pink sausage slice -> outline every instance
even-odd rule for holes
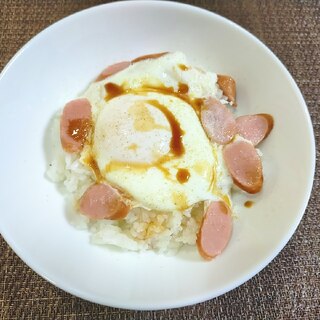
[[[168,53],[169,52],[163,52],[159,53],[151,54],[141,56],[131,61],[133,63],[148,59],[153,59],[158,58]]]
[[[90,218],[97,219],[109,219],[114,220],[123,219],[128,213],[130,208],[124,202],[118,190],[106,184],[95,184],[90,186],[82,196],[79,203],[80,209],[82,213]]]
[[[232,113],[228,109],[227,107],[222,104],[217,100],[213,98],[208,98],[205,102],[201,110],[200,116],[202,125],[209,139],[219,144],[223,145],[229,143],[232,139],[236,132],[236,123]]]
[[[73,100],[66,104],[63,111],[60,122],[60,138],[62,146],[65,151],[69,153],[79,152],[83,149],[84,144],[88,137],[92,126],[91,119],[91,106],[88,100],[84,98]]]
[[[237,106],[236,101],[236,84],[235,80],[231,77],[227,75],[218,75],[218,77],[217,81],[220,88],[223,92],[223,93],[228,99],[232,104],[235,108]]]
[[[252,142],[253,145],[256,146],[268,136],[273,127],[274,123],[273,117],[268,114],[256,114],[254,115],[249,115],[241,116],[236,119],[237,129],[238,133],[244,138]]]
[[[198,250],[202,257],[207,260],[210,260],[221,253],[227,245],[230,239],[232,231],[232,219],[230,209],[221,201],[215,201],[210,204],[203,218],[201,226],[197,236],[197,244]]]
[[[246,141],[242,141],[238,140],[224,147],[223,154],[224,159],[229,172],[234,182],[238,187],[247,192],[253,194],[258,192],[262,189],[263,182],[262,163],[257,151],[251,143]]]
[[[131,62],[129,61],[124,61],[112,65],[105,68],[97,78],[96,81],[100,81],[123,70],[130,66]]]

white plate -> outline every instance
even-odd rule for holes
[[[299,89],[286,69],[270,50],[249,33],[233,23],[215,14],[191,6],[167,2],[129,1],[99,6],[77,13],[54,24],[39,34],[18,52],[1,74],[0,85],[1,127],[1,174],[0,229],[3,236],[17,254],[36,272],[55,285],[75,295],[91,301],[110,306],[134,309],[157,309],[184,306],[213,298],[235,288],[255,275],[275,257],[291,237],[304,213],[312,186],[315,162],[314,138],[308,111]],[[176,257],[161,256],[150,252],[141,254],[125,252],[90,245],[87,232],[74,229],[67,221],[64,212],[64,199],[53,184],[45,179],[46,161],[46,130],[53,113],[69,100],[77,96],[105,66],[117,61],[126,60],[148,53],[177,50],[185,52],[192,62],[213,71],[232,75],[238,83],[238,109],[241,114],[267,112],[275,117],[275,129],[261,147],[264,154],[265,184],[262,193],[255,198],[256,204],[250,209],[243,208],[234,224],[234,233],[226,251],[212,262],[203,262],[195,250],[184,250]]]

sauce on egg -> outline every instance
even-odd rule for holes
[[[118,161],[114,160],[110,161],[108,165],[106,165],[105,169],[105,173],[110,172],[121,169],[126,169],[130,171],[133,169],[136,171],[140,171],[143,172],[153,167],[157,168],[162,172],[165,177],[169,178],[170,174],[168,169],[162,166],[163,161],[164,162],[163,158],[160,158],[157,162],[149,163],[129,162]]]
[[[138,131],[147,131],[155,129],[166,129],[165,126],[157,124],[151,115],[147,107],[147,104],[156,108],[165,116],[171,129],[170,152],[156,161],[151,163],[125,162],[112,160],[104,169],[105,173],[120,169],[144,171],[154,167],[160,170],[166,178],[181,184],[187,183],[190,177],[190,173],[188,169],[182,168],[178,169],[175,176],[172,177],[169,171],[163,164],[173,158],[180,157],[185,153],[185,148],[183,144],[183,138],[184,132],[174,114],[164,105],[157,100],[151,99],[139,102],[132,105],[129,110],[129,114],[133,119],[134,128]],[[179,83],[176,92],[173,87],[144,85],[136,88],[128,88],[125,83],[120,86],[110,82],[105,84],[106,95],[105,99],[107,102],[119,96],[130,94],[142,96],[152,92],[174,97],[180,99],[190,105],[198,116],[199,116],[204,99],[199,98],[192,98],[188,95],[189,87],[186,83]],[[180,194],[174,194],[174,200],[179,208],[187,208],[186,199]]]
[[[97,163],[93,155],[90,153],[89,155],[84,161],[92,170],[94,172],[96,179],[97,182],[100,182],[104,180],[101,173]]]
[[[183,144],[183,137],[185,133],[181,127],[180,123],[172,112],[164,105],[155,99],[150,99],[148,100],[139,100],[134,102],[128,107],[128,111],[127,113],[133,121],[133,126],[136,132],[145,132],[157,129],[166,130],[171,132],[171,138],[169,135],[168,145],[169,149],[168,152],[157,159],[149,162],[140,161],[125,161],[111,160],[102,170],[102,174],[103,176],[108,173],[119,170],[138,171],[144,172],[152,168],[156,168],[161,171],[166,178],[171,180],[177,182],[176,176],[172,177],[168,168],[166,168],[165,164],[173,159],[183,156],[185,153],[185,148]],[[154,108],[160,111],[167,121],[166,125],[161,124],[156,122],[151,113],[149,108]],[[185,183],[188,179],[190,175],[186,172],[179,175],[180,183]],[[129,150],[136,151],[138,147],[137,145],[133,143],[128,148]]]
[[[186,183],[189,180],[190,176],[190,172],[186,169],[178,169],[176,176],[177,180],[182,184],[182,183]]]
[[[188,85],[183,83],[179,83],[178,92],[175,91],[173,87],[157,86],[152,86],[146,85],[136,88],[130,88],[128,89],[123,86],[124,85],[120,86],[114,83],[109,82],[105,84],[105,88],[107,95],[105,98],[106,102],[118,96],[125,94],[138,94],[142,95],[149,92],[153,92],[176,97],[182,100],[191,106],[197,114],[199,116],[204,99],[198,98],[192,98],[187,94],[189,90]]]
[[[179,83],[178,92],[175,92],[174,88],[162,86],[144,86],[137,88],[127,89],[114,83],[109,82],[105,84],[105,87],[107,95],[104,100],[108,101],[118,96],[126,94],[144,94],[150,92],[160,93],[166,95],[171,95],[180,99],[192,106],[196,113],[199,114],[204,100],[199,98],[192,99],[188,96],[189,86],[184,83]],[[172,135],[170,143],[170,152],[172,156],[179,157],[185,153],[182,137],[183,139],[184,132],[180,126],[180,124],[170,110],[156,100],[147,100],[147,103],[161,111],[166,118],[170,126]],[[140,105],[137,111],[138,105],[134,105],[130,111],[131,115],[134,116],[134,124],[137,131],[147,131],[153,129],[165,129],[165,128],[156,124],[147,111],[146,107]],[[162,165],[163,160],[161,163],[144,164],[140,163],[132,164],[134,163],[127,164],[128,168],[133,167],[137,169],[147,170],[151,167],[156,167],[162,171],[165,176],[169,177],[169,172]],[[190,174],[187,169],[179,169],[176,175],[176,179],[182,184],[188,181]],[[110,171],[116,167],[126,167],[125,163],[113,163],[108,165],[105,169],[107,172]],[[143,115],[140,115],[141,111],[141,107],[144,110]]]
[[[155,129],[159,129],[168,130],[167,126],[159,125],[161,124],[156,123],[154,118],[152,116],[148,108],[145,104],[144,102],[136,102],[130,107],[129,111],[129,115],[133,118],[134,122],[134,127],[136,130],[141,132],[154,130]]]
[[[192,104],[193,108],[199,116],[202,107],[204,103],[204,99],[198,98],[197,98],[193,100]]]
[[[168,121],[170,125],[172,133],[172,135],[170,143],[170,152],[176,156],[180,156],[184,154],[185,150],[184,146],[183,145],[182,138],[184,134],[184,132],[181,128],[179,123],[172,113],[164,106],[161,104],[156,100],[148,100],[148,103],[152,105],[158,109],[164,114]]]
[[[113,98],[123,94],[125,92],[123,88],[123,87],[111,82],[109,82],[105,84],[105,89],[108,95],[108,100],[112,99]]]
[[[189,90],[189,88],[187,84],[183,83],[179,83],[178,89],[178,93],[181,94],[187,94]]]

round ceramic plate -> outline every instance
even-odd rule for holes
[[[134,309],[157,309],[183,306],[214,298],[242,284],[260,271],[277,255],[293,234],[306,208],[312,185],[315,161],[314,137],[308,111],[299,89],[286,69],[270,50],[257,39],[239,26],[217,15],[195,7],[170,2],[128,1],[99,6],[77,13],[54,24],[39,34],[20,50],[1,73],[0,84],[1,125],[0,130],[2,156],[0,161],[1,167],[0,231],[3,236],[16,253],[35,271],[50,282],[68,292],[90,301],[110,306]],[[234,224],[232,239],[223,254],[210,262],[201,259],[195,248],[185,248],[176,256],[159,255],[152,252],[140,253],[127,252],[89,244],[88,232],[76,230],[66,219],[63,198],[54,184],[45,179],[48,144],[46,132],[53,114],[69,100],[75,98],[104,67],[118,61],[129,60],[140,55],[165,51],[183,51],[194,64],[219,73],[232,75],[236,79],[238,87],[238,114],[245,114],[266,112],[274,116],[276,126],[262,146],[265,181],[263,191],[254,199],[255,205],[249,209],[242,207]]]

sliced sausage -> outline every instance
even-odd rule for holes
[[[60,121],[60,138],[62,146],[65,151],[69,153],[80,152],[83,147],[85,142],[89,136],[92,124],[91,121],[91,106],[89,100],[82,98],[71,101],[65,105]]]
[[[233,115],[227,107],[222,104],[217,100],[213,98],[208,98],[204,103],[202,107],[200,116],[202,125],[209,139],[219,144],[226,144],[230,142],[236,133],[236,123]]]
[[[94,219],[107,219],[116,220],[123,219],[128,213],[130,208],[124,202],[118,190],[114,188],[107,184],[92,184],[85,192],[80,199],[79,206],[82,213],[87,216]]]
[[[218,75],[218,79],[217,81],[220,88],[223,92],[223,93],[228,99],[232,104],[234,106],[236,106],[236,84],[235,80],[231,77],[227,75]]]
[[[159,53],[151,54],[141,56],[131,61],[132,63],[139,62],[143,60],[149,59],[153,59],[158,58],[168,53],[169,52],[163,52]]]
[[[234,182],[238,187],[247,192],[253,194],[258,192],[261,190],[263,182],[262,163],[257,151],[251,143],[246,141],[239,140],[229,144],[224,147],[223,154],[224,159],[229,172]]]
[[[204,259],[210,260],[221,253],[227,245],[230,239],[232,231],[232,219],[230,210],[224,202],[220,201],[216,201],[211,203],[207,209],[203,218],[202,223],[197,236],[197,244],[198,250],[201,255]]]
[[[256,114],[254,115],[249,115],[241,116],[236,119],[237,128],[237,132],[244,138],[252,142],[255,147],[257,145],[268,136],[273,127],[274,122],[272,116],[268,114]]]
[[[96,81],[100,81],[123,70],[130,66],[131,62],[129,61],[124,61],[112,65],[105,68],[97,78]]]

